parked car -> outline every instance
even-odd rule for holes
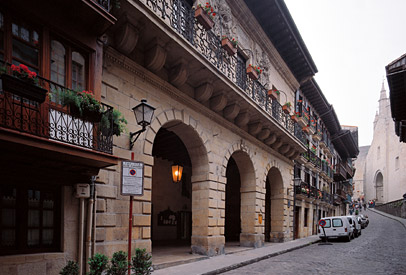
[[[353,228],[353,236],[355,237],[359,237],[361,234],[361,221],[358,220],[356,216],[350,215],[346,217]]]
[[[327,217],[320,219],[325,221],[324,231],[323,233],[323,229],[319,224],[319,237],[323,240],[325,240],[325,238],[329,239],[338,238],[342,238],[346,240],[346,241],[350,241],[353,237],[353,228],[349,222],[348,218],[345,216],[335,216],[333,217]]]
[[[361,221],[361,225],[362,229],[366,228],[368,226],[369,222],[369,220],[367,216],[362,214],[360,214],[359,217]]]

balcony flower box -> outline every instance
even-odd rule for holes
[[[313,134],[312,139],[313,137],[313,140],[317,142],[317,141],[321,141],[321,137],[322,138],[320,133],[319,132],[315,132],[317,133]]]
[[[291,110],[290,107],[291,109],[291,104],[292,103],[289,102],[285,103],[282,107],[282,109],[285,114],[289,114]]]
[[[257,66],[252,66],[250,63],[246,70],[246,72],[250,79],[254,80],[258,80],[259,76],[262,72],[262,70]]]
[[[273,100],[277,100],[278,97],[280,93],[278,90],[268,90],[268,96]]]
[[[299,116],[298,119],[298,123],[301,127],[305,127],[308,126],[308,119],[304,116]]]
[[[307,134],[311,133],[310,132],[309,127],[307,126],[303,127],[302,126],[302,131]]]
[[[36,74],[30,78],[29,77],[25,77],[21,74],[12,73],[14,74],[14,76],[6,74],[1,74],[2,84],[3,90],[7,91],[11,93],[22,97],[39,103],[43,103],[45,101],[47,90],[37,85],[36,83],[39,79],[36,79]],[[21,68],[16,66],[14,67]],[[25,66],[21,64],[23,66],[26,68]]]
[[[297,123],[298,122],[298,118],[297,115],[291,115],[291,120]]]
[[[221,43],[222,48],[227,52],[229,56],[234,56],[236,54],[237,50],[236,46],[238,42],[233,38],[230,42],[230,39],[224,36],[223,37]]]
[[[102,111],[101,104],[94,97],[92,91],[84,91],[80,92],[74,91],[68,89],[64,89],[61,94],[61,98],[63,106],[69,106],[70,114],[74,117],[82,119],[91,122],[96,123],[101,121],[102,115]]]
[[[213,28],[214,24],[212,17],[216,16],[215,15],[212,8],[209,4],[205,4],[207,5],[205,7],[199,6],[195,11],[195,17],[199,23],[203,26],[203,28],[207,31]]]

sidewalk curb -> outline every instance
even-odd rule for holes
[[[375,213],[388,218],[396,221],[400,223],[405,229],[406,231],[406,224],[401,221],[395,218],[399,218],[395,216],[394,216],[378,210],[372,209],[368,209]]]
[[[225,267],[219,269],[204,273],[201,274],[203,275],[211,275],[220,274],[229,271],[251,264],[267,259],[273,257],[286,253],[305,247],[316,243],[320,242],[320,240],[314,240],[316,241],[311,241],[311,242],[287,249],[276,252],[263,256],[253,259],[242,262]]]

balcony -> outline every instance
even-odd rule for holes
[[[78,180],[87,179],[88,175],[96,175],[99,169],[105,167],[117,164],[117,158],[113,156],[113,141],[111,132],[100,131],[99,123],[85,121],[71,116],[68,110],[55,103],[46,101],[42,103],[30,95],[31,88],[27,85],[23,91],[19,91],[19,86],[13,87],[5,80],[8,75],[2,74],[0,84],[0,136],[2,151],[6,161],[2,159],[1,163],[7,167],[14,159],[17,163],[21,162],[20,154],[34,162],[34,167],[43,161],[46,165],[37,168],[35,172],[42,172],[41,177],[51,174],[47,169],[54,166],[58,166],[54,172],[61,176],[68,171],[77,171]],[[55,91],[64,87],[47,80],[40,78],[39,85],[47,91]],[[34,89],[42,88],[30,83]],[[105,110],[111,110],[106,105]],[[87,175],[81,178],[80,174]],[[64,169],[60,168],[61,163]]]
[[[4,1],[10,10],[14,10],[20,14],[29,14],[29,18],[33,15],[38,16],[41,20],[41,24],[45,23],[53,27],[57,26],[63,29],[67,28],[71,34],[77,31],[82,32],[87,30],[88,34],[93,34],[97,37],[102,35],[111,26],[115,24],[117,20],[112,14],[112,10],[117,0],[111,0],[42,0],[37,2],[25,0],[15,0],[11,1]],[[35,20],[35,16],[29,19]]]
[[[322,201],[328,204],[332,204],[333,202],[331,194],[327,193],[329,192],[323,191],[322,192]]]
[[[254,137],[286,157],[292,159],[296,157],[305,150],[304,141],[296,129],[296,123],[291,118],[290,114],[285,114],[279,101],[268,98],[268,88],[263,85],[268,80],[263,80],[260,75],[258,80],[254,80],[247,76],[247,69],[249,50],[238,49],[238,54],[232,55],[226,49],[222,48],[221,35],[211,30],[206,30],[206,26],[201,25],[195,17],[195,10],[185,0],[175,1],[141,0],[137,5],[133,5],[126,1],[122,3],[116,17],[125,21],[123,28],[128,30],[134,38],[139,34],[138,29],[142,28],[142,39],[133,38],[133,43],[127,43],[127,35],[123,36],[115,35],[115,32],[120,30],[119,26],[111,28],[111,34],[115,36],[114,49],[110,48],[105,52],[106,58],[113,62],[121,60],[123,52],[129,56],[137,50],[145,59],[142,63],[143,68],[136,67],[150,78],[150,74],[145,69],[158,75],[166,75],[165,79],[173,86],[178,88],[177,93],[183,97],[191,97],[193,108],[212,115],[222,116],[225,120],[218,120],[229,127],[230,122]],[[217,15],[214,19],[216,28],[221,25],[220,19]],[[261,64],[262,60],[256,60],[257,65]],[[138,20],[123,19],[132,17]],[[166,42],[170,47],[163,46]]]
[[[343,181],[347,179],[347,173],[345,167],[341,161],[340,163],[336,164],[335,167],[334,180],[337,181]]]
[[[322,199],[322,192],[314,186],[307,184],[309,183],[301,182],[300,186],[296,186],[296,194],[298,198],[307,199],[307,200]]]
[[[314,141],[318,142],[322,140],[322,132],[320,128],[320,125],[317,125],[315,134],[312,137]]]
[[[297,108],[296,106],[297,111],[295,112],[298,118],[298,123],[300,127],[307,127],[309,124],[310,116],[308,111],[307,111],[305,106],[304,106],[302,101],[299,101],[297,104]]]

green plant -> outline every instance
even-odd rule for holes
[[[78,263],[77,263],[73,261],[69,260],[68,262],[59,273],[61,275],[78,275],[79,273],[79,268]]]
[[[133,274],[140,275],[147,275],[151,273],[151,267],[152,263],[151,259],[152,257],[148,252],[147,254],[146,249],[140,249],[138,247],[135,251],[135,255],[132,259],[132,265],[131,269],[136,273]]]
[[[108,265],[108,257],[102,254],[96,253],[91,259],[90,257],[88,263],[90,268],[90,272],[86,273],[89,275],[100,275],[104,272],[103,271],[107,269]]]
[[[210,16],[211,20],[212,18],[213,20],[216,15],[216,13],[215,13],[213,8],[208,1],[207,3],[206,1],[206,5],[204,6],[203,7],[200,3],[198,6],[202,8],[205,12],[206,14]]]
[[[238,43],[238,41],[234,38],[231,39],[229,38],[225,35],[224,36],[223,34],[222,39],[228,39],[233,46],[236,47],[237,47]]]
[[[289,108],[291,107],[291,103],[290,102],[286,102],[283,106],[285,106]]]
[[[123,251],[119,251],[114,253],[112,258],[111,261],[111,265],[108,267],[107,272],[108,275],[126,275],[128,270],[128,268],[127,253]]]
[[[262,68],[261,70],[259,66],[254,66],[251,64],[249,64],[249,67],[251,67],[259,74],[263,73],[262,72]]]
[[[101,131],[105,134],[111,133],[117,136],[119,136],[124,132],[126,131],[127,120],[124,117],[121,112],[116,109],[112,109],[114,110],[109,110],[103,113],[101,120],[100,127],[101,127]]]
[[[95,99],[92,92],[84,90],[80,92],[67,89],[63,89],[60,93],[62,104],[64,106],[69,106],[72,108],[76,108],[81,116],[89,112],[101,114],[102,110],[100,102]]]

